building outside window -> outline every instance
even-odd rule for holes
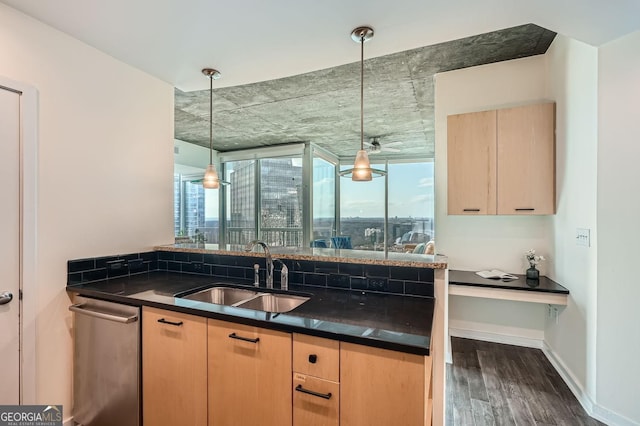
[[[259,161],[260,167],[260,221],[261,239],[271,245],[301,247],[303,240],[302,215],[303,211],[302,202],[303,189],[302,180],[302,158],[279,158],[277,159],[263,159]]]
[[[226,179],[230,182],[230,186],[225,189],[227,196],[226,200],[227,234],[227,243],[232,244],[245,244],[249,241],[256,239],[256,173],[255,175],[256,164],[256,160],[246,160],[225,163],[225,167]]]

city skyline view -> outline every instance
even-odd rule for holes
[[[198,241],[219,242],[220,227],[225,230],[226,242],[241,243],[256,238],[256,221],[259,217],[260,238],[273,245],[300,246],[305,232],[310,232],[312,239],[329,241],[330,237],[338,235],[350,237],[353,248],[376,250],[391,246],[404,235],[410,232],[422,239],[433,238],[433,162],[391,162],[387,164],[387,176],[367,182],[354,182],[349,179],[340,179],[339,186],[340,195],[336,197],[335,166],[320,158],[313,158],[313,191],[312,230],[305,231],[303,221],[303,195],[301,159],[283,157],[225,163],[225,178],[232,184],[226,187],[226,223],[219,223],[220,191],[204,190],[198,182],[175,178],[174,206],[176,235],[190,237]],[[339,200],[339,223],[335,217],[335,203]],[[384,168],[385,164],[374,164],[373,167]],[[385,200],[388,204],[385,213]]]

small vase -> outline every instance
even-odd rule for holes
[[[536,266],[531,266],[530,268],[526,270],[526,279],[529,280],[538,280],[539,278],[539,271],[534,267]]]

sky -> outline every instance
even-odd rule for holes
[[[389,217],[433,217],[434,184],[433,177],[434,173],[433,162],[425,163],[406,163],[390,164],[388,173],[389,185]],[[353,182],[347,179],[341,180],[341,217],[384,217],[384,178],[377,178],[369,182]]]

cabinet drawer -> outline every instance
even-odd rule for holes
[[[338,426],[340,409],[339,405],[340,397],[340,387],[339,383],[334,382],[313,377],[298,373],[293,373],[293,426]]]
[[[339,380],[339,341],[300,334],[293,334],[293,371],[307,375],[338,382]]]

